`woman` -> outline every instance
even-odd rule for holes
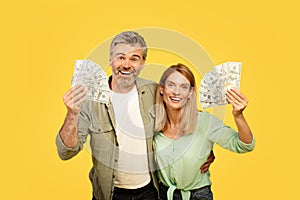
[[[156,99],[156,115],[155,130],[159,132],[154,138],[154,145],[158,167],[158,177],[160,181],[160,198],[163,200],[197,200],[212,200],[213,198],[210,186],[211,184],[209,171],[203,174],[199,170],[200,166],[205,162],[212,148],[214,143],[216,143],[225,148],[238,153],[250,152],[254,147],[254,142],[252,133],[243,115],[243,111],[247,105],[247,99],[238,91],[234,89],[230,89],[227,93],[227,99],[233,108],[232,112],[238,131],[237,132],[225,125],[218,119],[206,112],[198,112],[197,107],[196,88],[195,79],[192,72],[185,66],[179,63],[168,68],[161,77],[160,84],[157,90]]]

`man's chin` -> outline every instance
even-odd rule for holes
[[[135,81],[135,78],[131,77],[133,78],[122,78],[118,79],[118,84],[123,87],[128,87],[133,85]]]

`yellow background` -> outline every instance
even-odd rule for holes
[[[78,156],[68,161],[61,161],[57,156],[55,144],[55,136],[61,125],[66,111],[62,101],[62,96],[69,88],[75,60],[84,58],[100,43],[121,31],[143,27],[160,27],[178,31],[192,38],[204,47],[216,64],[230,60],[243,62],[241,89],[250,101],[245,113],[257,141],[255,150],[249,154],[237,155],[217,147],[215,151],[216,159],[211,167],[214,195],[216,200],[278,199],[299,199],[298,183],[299,179],[298,145],[299,141],[299,63],[299,5],[294,1],[266,1],[256,0],[245,2],[236,0],[220,1],[211,1],[189,0],[177,2],[169,0],[136,1],[56,0],[32,0],[22,1],[1,1],[0,15],[1,25],[1,83],[1,172],[0,199],[91,199],[91,188],[88,178],[88,172],[91,165],[90,156],[87,150],[83,150]],[[234,126],[230,114],[230,107],[226,107],[228,111],[226,122]]]

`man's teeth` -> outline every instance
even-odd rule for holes
[[[128,71],[120,71],[121,74],[126,75],[130,75],[132,73]]]

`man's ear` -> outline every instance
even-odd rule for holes
[[[143,69],[145,65],[145,61],[147,60],[143,59],[142,64],[140,65],[142,65],[141,69]]]
[[[140,71],[143,70],[144,66],[145,68],[144,62],[141,64]]]

